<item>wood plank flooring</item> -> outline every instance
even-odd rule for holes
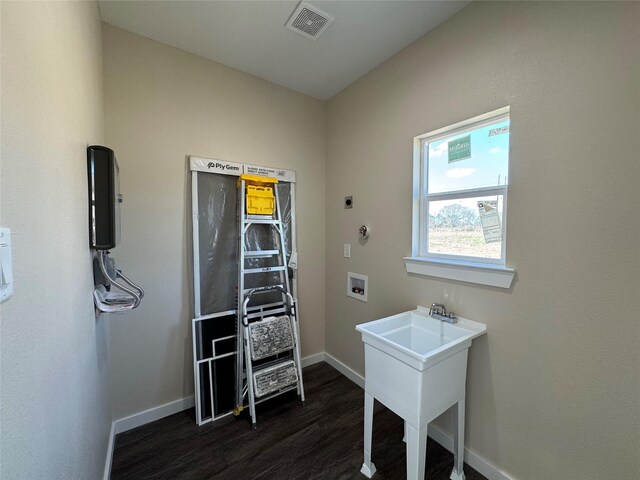
[[[200,427],[195,424],[193,408],[116,436],[111,479],[198,479],[229,480],[248,479],[309,480],[366,479],[359,471],[363,460],[363,437],[364,391],[326,363],[319,363],[303,369],[306,397],[304,408],[297,400],[294,392],[257,406],[258,430],[252,431],[246,418],[232,418]],[[405,454],[402,420],[377,402],[375,408],[372,458],[378,470],[374,480],[406,479]],[[430,480],[448,480],[453,466],[453,455],[429,438],[427,449],[426,478]],[[487,480],[483,476],[465,464],[466,480]]]

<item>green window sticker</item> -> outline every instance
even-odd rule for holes
[[[471,157],[471,136],[467,134],[467,136],[448,142],[448,163],[451,163],[469,158]]]

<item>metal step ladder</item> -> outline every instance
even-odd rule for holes
[[[277,179],[250,175],[241,175],[238,180],[238,216],[239,228],[238,251],[238,276],[236,382],[236,405],[234,415],[239,416],[248,402],[253,430],[257,427],[255,405],[295,389],[300,401],[304,403],[304,395],[299,340],[299,327],[296,315],[295,300],[291,294],[286,253],[285,234],[279,206]],[[274,232],[275,245],[268,245],[266,249],[247,250],[246,239],[248,232],[260,225],[267,225]],[[249,276],[275,272],[270,277],[275,283],[245,288],[245,281]],[[275,259],[275,264],[249,268],[246,264],[248,259]],[[260,303],[258,299],[273,297],[274,292],[282,301],[271,300]]]

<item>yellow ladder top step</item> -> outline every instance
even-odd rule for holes
[[[237,185],[239,186],[241,181],[245,180],[246,184],[253,185],[260,185],[277,184],[279,179],[271,177],[265,177],[256,175],[246,174],[241,174],[238,178]]]

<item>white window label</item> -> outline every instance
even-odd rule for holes
[[[497,135],[509,133],[510,129],[509,130],[509,126],[505,126],[503,127],[492,129],[489,132],[489,137]]]
[[[502,241],[502,230],[497,206],[499,205],[497,201],[477,201],[480,220],[483,232],[485,243],[494,243]]]

